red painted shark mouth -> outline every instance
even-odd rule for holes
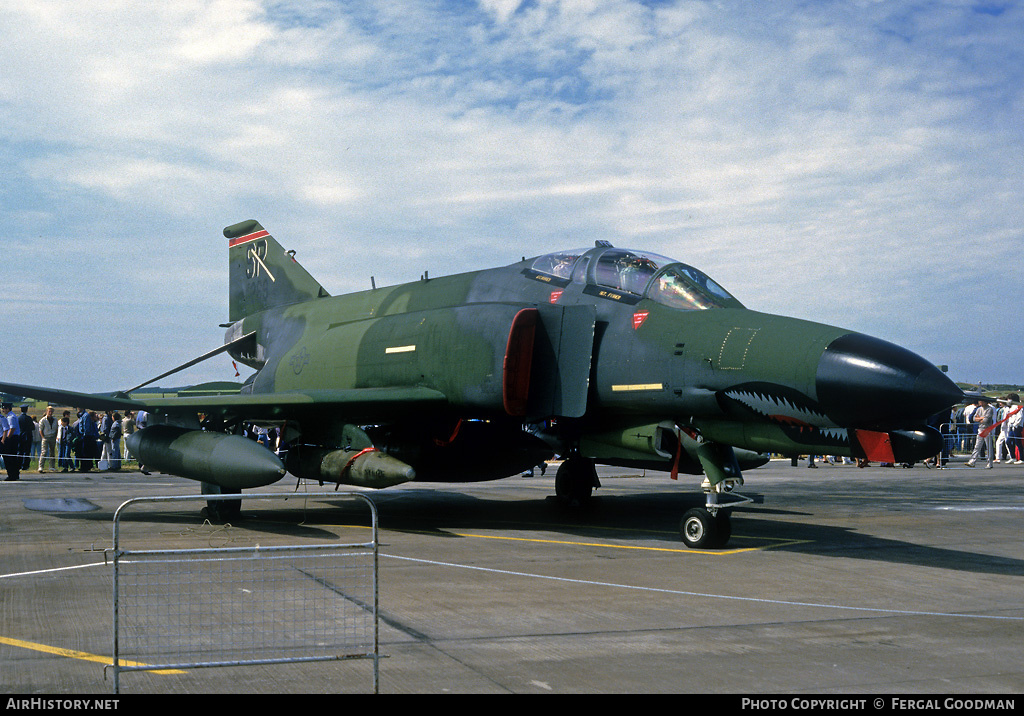
[[[779,423],[783,423],[792,426],[803,428],[808,428],[812,429],[815,427],[793,416],[782,414],[774,414],[772,415],[767,415],[768,419]]]

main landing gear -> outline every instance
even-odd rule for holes
[[[207,506],[200,511],[201,516],[214,524],[221,524],[238,521],[241,511],[242,499],[207,499]],[[210,483],[202,482],[202,495],[218,495],[241,494],[241,489],[224,488]]]
[[[555,478],[555,490],[556,498],[561,505],[566,506],[574,505],[583,506],[589,502],[594,488],[600,487],[594,461],[574,453],[564,460],[557,470]]]

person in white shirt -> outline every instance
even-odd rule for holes
[[[987,460],[987,469],[991,469],[993,462],[993,439],[990,432],[982,438],[982,433],[994,424],[994,409],[987,401],[979,399],[976,408],[973,413],[972,420],[976,428],[977,436],[973,453],[966,465],[972,468],[980,456],[983,446]]]
[[[57,435],[59,427],[59,420],[55,417],[53,406],[47,406],[45,415],[38,423],[38,434],[41,441],[38,465],[38,472],[43,473],[48,462],[51,471],[56,471],[57,467],[56,459],[57,455],[56,449]]]

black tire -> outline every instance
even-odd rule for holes
[[[688,547],[696,549],[714,549],[724,544],[721,533],[723,527],[731,534],[731,526],[726,516],[723,521],[712,516],[706,508],[692,508],[685,513],[680,524],[680,535],[682,540]],[[729,535],[725,537],[726,541]]]
[[[555,476],[555,492],[558,502],[566,507],[575,503],[582,506],[588,503],[591,499],[593,487],[593,465],[588,460],[580,459],[567,459],[559,467]]]
[[[206,516],[210,523],[219,524],[238,521],[241,513],[242,500],[217,500],[219,501],[207,500]]]
[[[213,523],[221,524],[226,522],[237,521],[241,515],[242,499],[236,500],[208,500],[206,508],[201,511],[201,515]],[[202,485],[202,494],[240,494],[242,490],[225,488],[205,482]]]

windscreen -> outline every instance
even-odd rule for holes
[[[702,272],[686,264],[676,264],[671,266],[655,279],[648,290],[647,298],[667,306],[684,310],[700,310],[714,308],[734,307],[739,308],[743,305],[712,279]]]
[[[648,252],[611,248],[591,257],[586,249],[557,252],[537,257],[529,267],[531,277],[550,281],[545,277],[590,284],[634,297],[633,301],[646,297],[663,305],[682,310],[697,310],[726,307],[742,307],[741,303],[707,275],[697,269],[664,256]]]

